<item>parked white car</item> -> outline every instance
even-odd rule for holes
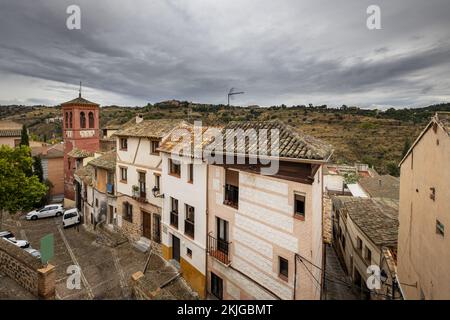
[[[79,224],[81,221],[81,216],[79,213],[77,208],[72,208],[74,209],[69,209],[64,212],[63,219],[62,218],[63,226],[64,228],[69,226]]]
[[[51,217],[60,216],[63,214],[64,210],[62,205],[60,204],[50,204],[52,205],[47,205],[44,207],[30,212],[26,215],[26,219],[29,220],[36,220],[40,218]]]
[[[1,232],[0,233],[0,238],[13,244],[21,248],[28,248],[30,245],[28,241],[24,240],[18,240],[15,238],[13,233],[9,231],[3,231]]]

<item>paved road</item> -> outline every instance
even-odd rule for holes
[[[143,269],[146,259],[146,255],[136,250],[128,243],[115,248],[106,247],[97,243],[95,235],[84,230],[83,226],[62,229],[61,217],[41,219],[34,221],[29,221],[21,219],[15,221],[11,220],[7,221],[3,229],[9,229],[22,238],[27,238],[33,248],[39,249],[41,238],[46,235],[52,233],[55,241],[54,258],[49,262],[56,266],[56,294],[58,299],[129,299],[131,294],[128,282],[132,273]],[[81,289],[68,289],[67,284],[68,277],[67,268],[73,265],[79,265],[82,274]]]

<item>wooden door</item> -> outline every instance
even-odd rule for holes
[[[172,235],[172,257],[175,261],[180,262],[180,239],[175,236]]]
[[[146,212],[142,212],[143,220],[143,236],[148,239],[151,239],[151,214]]]

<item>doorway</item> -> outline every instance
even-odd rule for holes
[[[153,241],[157,242],[155,243],[160,243],[161,241],[161,216],[158,214],[153,214]]]
[[[151,214],[146,212],[142,211],[143,223],[143,236],[148,239],[151,240]]]
[[[173,235],[172,236],[172,259],[178,262],[180,262],[180,239]]]

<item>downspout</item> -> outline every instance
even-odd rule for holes
[[[321,200],[321,210],[322,214],[321,219],[321,230],[322,252],[322,270],[321,283],[320,300],[324,299],[323,298],[324,287],[325,283],[326,261],[326,245],[324,241],[324,211],[323,182],[323,168],[321,165],[320,171],[321,181],[320,179]]]
[[[205,255],[205,297],[207,296],[208,292],[208,237],[209,231],[208,233],[209,225],[209,200],[208,196],[209,192],[208,193],[209,187],[208,189],[209,183],[209,167],[207,163],[205,161],[206,171],[206,207],[205,211],[206,219],[206,228],[205,237],[206,243],[205,241],[206,246]]]
[[[296,293],[297,277],[297,258],[298,254],[296,252],[294,255],[294,283],[293,296],[293,300],[296,300]]]

